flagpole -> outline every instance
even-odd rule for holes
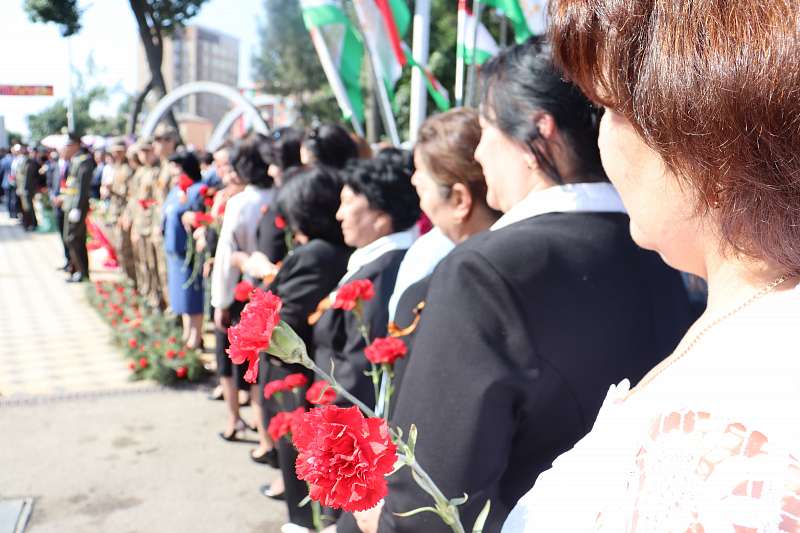
[[[428,65],[429,45],[430,13],[430,0],[415,0],[415,12],[413,22],[413,57],[418,65]],[[419,128],[426,117],[427,97],[426,79],[420,69],[413,69],[411,80],[411,95],[409,125],[409,141],[415,142]]]
[[[464,99],[464,71],[465,61],[462,52],[457,54],[454,94],[456,107],[462,107]],[[457,42],[460,40],[464,49],[463,53],[466,53],[466,0],[459,0],[457,16]]]
[[[472,45],[471,48],[471,64],[469,67],[467,77],[466,97],[465,99],[466,105],[470,106],[475,98],[476,86],[477,66],[476,57],[478,28],[480,24],[482,9],[482,5],[480,0],[474,0],[473,5],[473,15],[475,19],[475,24],[472,35],[470,37]]]
[[[367,54],[370,59],[370,63],[374,81],[377,89],[380,106],[379,107],[385,127],[393,145],[400,146],[400,140],[397,128],[387,90],[383,80],[379,74],[382,71],[378,64],[378,58],[371,41],[367,36],[363,23],[365,16],[362,10],[360,3],[366,0],[353,0],[356,11],[360,34],[366,46]]]
[[[350,120],[355,134],[360,137],[364,137],[364,132],[360,122],[356,116],[344,85],[336,69],[331,55],[326,42],[324,38],[316,27],[311,27],[309,31],[314,45],[325,73],[338,104],[345,114],[350,116]]]

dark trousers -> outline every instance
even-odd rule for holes
[[[64,226],[65,216],[63,210],[59,207],[55,207],[55,216],[57,225],[63,248],[65,261],[70,264],[71,262],[69,249],[64,238]]]
[[[27,229],[32,229],[37,227],[37,221],[34,209],[33,198],[33,194],[26,193],[24,196],[20,197],[20,202],[22,213],[22,219],[23,227]]]
[[[19,211],[18,198],[16,192],[16,187],[9,187],[5,190],[6,196],[7,206],[10,218],[17,218]]]
[[[249,391],[252,386],[243,379],[248,367],[248,363],[238,364],[234,364],[230,359],[226,351],[230,346],[227,331],[221,331],[215,328],[215,352],[217,363],[217,371],[218,377],[231,377],[236,379],[238,389]]]
[[[88,252],[86,245],[86,236],[87,232],[85,220],[81,220],[76,223],[72,223],[65,219],[64,226],[64,239],[69,251],[70,262],[75,270],[88,278],[89,272]]]
[[[290,522],[303,527],[313,528],[313,517],[310,503],[302,507],[298,506],[308,494],[308,487],[306,482],[298,479],[295,470],[295,463],[297,456],[297,451],[290,441],[288,436],[284,436],[276,443],[280,468],[285,487],[285,498],[287,505]],[[267,377],[261,384],[261,395],[266,382],[282,379],[293,373],[304,373],[309,379],[309,383],[313,382],[313,373],[300,365],[276,365],[275,360],[262,354],[261,364],[268,366]],[[291,411],[301,406],[306,407],[305,394],[307,388],[303,388],[297,393],[282,393],[280,402],[272,398],[266,401],[265,417],[270,417],[281,411]]]

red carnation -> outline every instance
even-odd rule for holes
[[[207,193],[209,188],[207,185],[203,184],[198,189],[199,194],[202,196],[206,196]]]
[[[399,359],[403,357],[407,354],[407,347],[403,341],[394,337],[388,337],[386,338],[377,338],[366,348],[364,352],[367,359],[374,364],[380,364],[384,363],[393,364]]]
[[[186,377],[188,372],[188,371],[187,367],[183,366],[176,368],[176,376],[178,379],[182,379]]]
[[[143,369],[148,367],[149,363],[148,359],[145,357],[141,357],[139,360],[139,367]]]
[[[234,297],[235,300],[241,302],[245,302],[250,299],[250,295],[255,288],[249,281],[243,280],[238,283],[235,288]]]
[[[330,384],[325,381],[321,380],[313,383],[306,393],[306,400],[310,403],[318,405],[329,405],[336,399],[336,392]]]
[[[214,222],[214,217],[209,214],[201,212],[196,212],[194,218],[193,227],[196,229],[202,226],[206,226]]]
[[[122,293],[125,291],[125,287],[121,285],[117,285],[116,284],[115,289],[118,293]]]
[[[138,202],[141,208],[146,210],[156,203],[154,199],[139,199]]]
[[[204,197],[203,203],[205,207],[210,208],[214,205],[213,204],[214,201],[212,197],[206,197],[205,199]]]
[[[287,376],[283,380],[288,390],[289,389],[299,388],[308,384],[308,379],[305,374],[299,373],[294,373]]]
[[[275,216],[275,227],[280,230],[284,230],[286,227],[286,222],[284,218],[280,215]]]
[[[177,353],[175,350],[169,349],[165,354],[166,358],[169,359],[173,359],[176,357]]]
[[[293,431],[293,428],[304,412],[303,407],[299,407],[292,412],[280,412],[271,418],[268,428],[268,432],[273,441],[277,442],[279,439]]]
[[[274,380],[266,384],[264,388],[264,398],[269,399],[273,394],[283,392],[291,389],[289,388],[284,380]]]
[[[346,311],[352,310],[359,304],[361,300],[371,300],[374,296],[374,286],[370,280],[365,279],[363,280],[355,280],[339,288],[337,292],[333,308],[342,309]]]
[[[136,369],[136,363],[135,361],[131,361],[128,363],[128,367],[131,371],[135,371]]]
[[[236,364],[242,364],[247,360],[249,364],[248,369],[245,375],[245,380],[250,383],[255,383],[258,375],[258,353],[268,349],[273,331],[280,321],[281,300],[270,291],[256,290],[252,293],[250,301],[242,312],[239,323],[228,329],[228,336],[230,343],[230,347],[227,352],[231,360]]]
[[[185,358],[186,353],[184,353],[186,352],[182,350],[178,352],[177,355],[178,358],[181,359]]]
[[[386,421],[379,418],[365,419],[357,407],[343,408],[330,405],[313,409],[298,419],[292,431],[294,444],[299,451],[295,466],[298,478],[307,481],[310,487],[310,497],[325,506],[343,509],[348,512],[364,511],[373,507],[387,494],[387,484],[384,476],[392,471],[396,458],[396,446],[391,441]]]
[[[185,193],[195,182],[186,174],[181,174],[179,178],[178,185],[181,190]]]
[[[131,338],[128,340],[128,344],[130,348],[134,349],[138,346],[138,342],[136,338]]]
[[[178,341],[177,340],[175,336],[170,336],[167,340],[169,343],[174,344]]]

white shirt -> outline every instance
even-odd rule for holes
[[[393,320],[400,299],[404,292],[413,284],[431,274],[440,261],[454,248],[455,244],[439,230],[435,227],[417,239],[408,250],[401,263],[399,268],[393,293],[389,301],[389,321]]]
[[[602,182],[598,183],[579,183],[554,186],[543,190],[530,192],[525,198],[515,205],[490,227],[492,231],[503,228],[517,222],[542,214],[558,212],[599,212],[622,213],[626,212],[618,193],[610,183]]]
[[[629,380],[611,387],[591,432],[554,462],[552,468],[539,476],[534,487],[521,498],[505,522],[503,533],[530,533],[548,531],[588,532],[726,531],[789,532],[795,528],[781,529],[782,520],[791,525],[792,501],[800,496],[800,288],[766,295],[712,327],[692,348],[641,389],[628,397]]]
[[[406,250],[411,246],[418,236],[418,230],[415,226],[408,230],[391,234],[380,238],[365,246],[354,251],[351,255],[348,262],[347,271],[340,281],[338,286],[342,286],[362,267],[376,260],[386,253],[397,250]]]
[[[231,264],[233,252],[240,251],[248,253],[254,252],[257,247],[257,234],[258,223],[262,215],[262,209],[271,203],[274,193],[273,189],[265,189],[247,185],[244,190],[228,199],[226,206],[217,246],[211,280],[211,304],[218,309],[228,308],[233,302],[235,289],[241,273],[239,269]]]

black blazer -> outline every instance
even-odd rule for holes
[[[412,354],[413,344],[417,329],[420,323],[432,275],[428,275],[408,287],[403,293],[397,305],[394,320],[391,325],[402,331],[402,335],[396,335],[406,344],[407,352],[405,357],[397,361],[394,366],[394,378],[393,383],[395,399],[399,393],[405,371]]]
[[[370,407],[374,406],[376,400],[371,379],[363,374],[370,366],[363,352],[366,346],[358,327],[358,322],[353,312],[330,308],[324,312],[314,327],[313,339],[316,346],[315,361],[325,372],[330,372],[332,360],[334,364],[334,376],[344,388]],[[375,290],[375,297],[364,304],[363,309],[364,319],[368,327],[371,339],[386,336],[388,320],[388,302],[394,288],[398,270],[406,250],[395,250],[384,254],[377,259],[361,267],[348,281],[367,279],[372,280]],[[336,400],[342,405],[347,404],[342,400]]]
[[[269,260],[274,263],[284,260],[287,254],[287,248],[285,236],[285,230],[277,228],[275,224],[277,212],[273,202],[261,218],[257,229],[257,249],[266,255]]]
[[[304,341],[309,349],[309,353],[313,355],[312,330],[307,318],[316,310],[318,303],[336,288],[338,282],[345,273],[349,256],[351,250],[343,244],[337,245],[321,239],[314,239],[304,245],[298,246],[285,259],[279,271],[272,282],[267,288],[280,297],[283,303],[280,317],[294,329]]]
[[[634,382],[674,349],[689,325],[689,303],[679,274],[665,265],[657,254],[637,248],[629,234],[629,217],[620,213],[553,213],[530,218],[496,231],[479,234],[457,247],[434,271],[425,306],[392,420],[407,433],[412,422],[419,428],[416,457],[448,498],[469,494],[469,501],[459,509],[468,531],[488,498],[493,505],[484,532],[498,532],[511,508],[533,485],[538,475],[590,430],[610,385],[628,377]],[[433,501],[414,483],[406,467],[389,477],[390,488],[380,522],[380,532],[450,532],[437,516],[426,512],[406,519],[391,514],[430,505]]]

